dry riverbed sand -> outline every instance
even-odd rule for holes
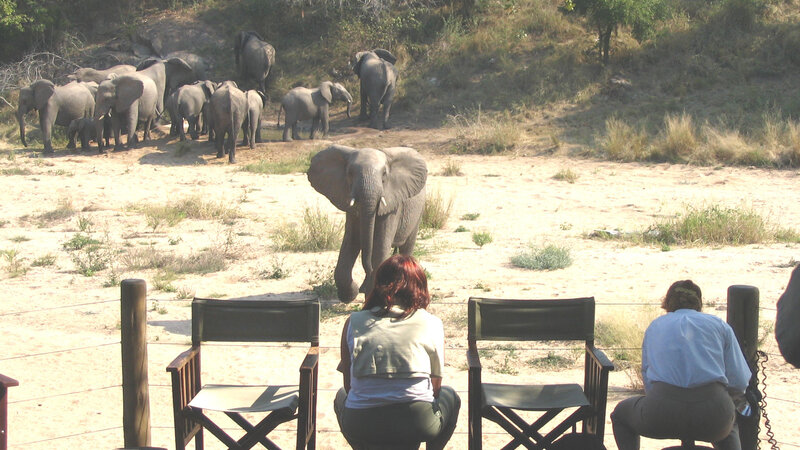
[[[0,267],[3,300],[0,304],[0,372],[21,382],[9,391],[9,443],[11,449],[110,449],[123,445],[120,352],[119,288],[113,278],[140,278],[148,281],[148,341],[152,445],[173,448],[170,382],[164,367],[190,344],[190,295],[227,298],[306,291],[335,265],[337,252],[295,253],[275,251],[271,234],[283,224],[300,222],[305,207],[316,208],[342,221],[344,216],[310,186],[304,174],[266,175],[240,171],[247,162],[304,154],[322,148],[325,142],[265,143],[252,150],[239,147],[237,166],[215,159],[211,145],[192,143],[187,153],[177,158],[177,143],[161,138],[155,146],[104,155],[57,150],[55,156],[41,157],[5,143],[0,165],[0,250],[5,251]],[[709,312],[725,317],[726,289],[733,284],[755,285],[760,290],[762,319],[766,335],[768,412],[775,437],[783,448],[800,447],[800,374],[782,362],[769,327],[774,320],[774,306],[800,253],[798,244],[770,243],[742,246],[662,247],[586,238],[594,229],[644,230],[656,220],[683,211],[686,205],[751,208],[774,225],[800,231],[800,203],[796,199],[798,171],[657,164],[625,164],[551,156],[454,156],[443,154],[443,143],[428,131],[413,135],[393,130],[394,140],[372,130],[336,138],[339,142],[371,146],[411,145],[421,150],[429,165],[428,190],[454,202],[445,228],[418,241],[421,262],[429,273],[434,302],[430,310],[445,320],[448,350],[444,381],[460,391],[464,404],[450,449],[466,449],[466,300],[471,296],[522,298],[596,297],[598,321],[627,320],[631,326],[642,326],[659,313],[656,304],[671,282],[690,277],[702,287]],[[303,348],[278,346],[267,348],[213,347],[203,354],[205,381],[294,383]],[[337,372],[339,334],[345,315],[328,302],[321,326],[318,449],[343,448],[331,404],[342,379]],[[547,351],[488,349],[485,379],[542,382],[582,381],[577,363],[551,369],[531,361],[549,354],[574,358],[575,353],[558,347]],[[126,267],[126,255],[159,251],[172,256],[191,256],[208,249],[224,249],[230,257],[226,269],[211,273],[180,275],[161,290],[155,289],[157,270]],[[186,219],[174,225],[149,223],[132,205],[165,205],[191,197],[238,210],[236,220]],[[569,248],[574,262],[565,269],[540,272],[515,268],[508,260],[530,246],[550,243]],[[72,254],[63,245],[80,233],[104,242],[113,265],[89,277],[77,272]],[[630,373],[620,369],[611,376],[608,414],[618,401],[632,394]],[[471,242],[471,231],[489,232],[494,241],[481,248]],[[66,205],[76,213],[47,222],[43,215]],[[486,441],[489,449],[506,441],[488,423]],[[574,183],[552,178],[566,168],[578,176]],[[446,165],[460,165],[461,176],[442,176]],[[643,449],[662,448],[671,442],[643,440]],[[277,266],[288,274],[283,280],[266,278]],[[608,420],[605,442],[609,449],[616,449]],[[274,436],[291,447],[291,434],[280,430]],[[209,434],[206,448],[223,448]],[[469,232],[454,232],[461,225]]]

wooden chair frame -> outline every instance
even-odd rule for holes
[[[194,298],[192,305],[192,347],[179,355],[166,369],[171,372],[176,449],[184,449],[194,437],[197,450],[204,446],[202,429],[206,429],[231,449],[248,449],[259,443],[270,449],[280,448],[266,436],[277,426],[287,421],[298,420],[296,449],[314,449],[316,441],[316,421],[319,345],[319,303],[316,298],[281,300],[220,300]],[[188,405],[203,388],[201,381],[201,345],[202,341],[241,342],[310,342],[310,347],[299,369],[299,401],[296,411],[285,408],[273,410],[257,424],[252,425],[237,412],[225,411],[226,415],[246,431],[245,435],[236,441],[206,416],[201,409]],[[298,320],[305,322],[307,326],[296,326]]]
[[[482,448],[482,426],[481,421],[484,417],[497,423],[514,438],[504,448],[515,448],[521,444],[530,449],[546,449],[569,428],[575,430],[578,422],[582,422],[582,433],[595,436],[598,448],[602,448],[607,400],[608,375],[614,366],[602,351],[594,347],[594,298],[586,298],[555,300],[525,300],[470,298],[468,305],[468,348],[467,353],[469,390],[468,395],[468,420],[469,450],[478,450]],[[538,431],[566,408],[558,405],[527,408],[522,409],[544,412],[537,420],[529,424],[516,413],[513,408],[487,405],[484,390],[490,385],[483,385],[477,342],[481,340],[518,341],[559,340],[585,340],[585,374],[582,390],[585,404],[579,407],[566,419],[544,435]],[[522,385],[511,387],[532,390],[544,387],[550,390],[577,391],[570,385]]]
[[[0,374],[0,450],[7,450],[7,438],[8,434],[7,421],[7,406],[8,398],[7,393],[9,387],[19,386],[18,381],[4,375]]]

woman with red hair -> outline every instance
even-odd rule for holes
[[[354,449],[373,445],[412,446],[426,441],[426,449],[443,449],[454,431],[461,400],[451,387],[442,385],[442,372],[444,364],[444,337],[442,321],[425,310],[430,302],[426,277],[423,270],[411,256],[395,255],[383,262],[375,272],[375,286],[366,299],[363,309],[352,314],[345,323],[341,340],[341,361],[337,368],[343,375],[344,386],[337,394],[334,407],[342,433]]]

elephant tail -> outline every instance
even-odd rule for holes
[[[278,112],[276,128],[280,128],[280,118],[281,114],[284,109],[284,107],[282,103],[281,105]]]

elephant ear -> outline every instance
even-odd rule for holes
[[[116,109],[122,111],[126,110],[137,100],[142,96],[144,89],[144,85],[143,81],[137,78],[128,76],[122,76],[116,79]]]
[[[360,69],[364,59],[370,52],[358,52],[355,56],[353,66],[353,71],[360,79]]]
[[[323,81],[318,88],[321,95],[325,100],[328,104],[332,103],[333,99],[332,91],[331,91],[333,83],[329,81]]]
[[[40,111],[45,108],[49,100],[54,93],[55,87],[54,83],[48,80],[38,80],[31,85],[34,96],[34,105],[36,109]]]
[[[185,60],[181,58],[177,57],[172,57],[165,61],[165,65],[168,65],[173,73],[194,74],[194,70],[190,64]]]
[[[80,82],[80,84],[86,88],[91,93],[93,97],[96,96],[96,93],[99,85],[96,82],[93,81],[89,82]]]
[[[377,48],[372,51],[378,56],[378,57],[393,64],[395,64],[397,60],[397,59],[392,53],[387,50],[381,48]]]
[[[426,184],[427,176],[427,167],[425,161],[416,150],[406,147],[394,147],[381,150],[387,155],[388,176],[384,183],[384,197],[386,204],[380,203],[378,209],[378,215],[382,216],[397,210],[400,204],[404,201],[420,193]]]
[[[149,57],[140,62],[136,67],[136,71],[141,71],[161,61],[161,58]]]
[[[200,86],[203,90],[206,97],[206,99],[210,99],[216,89],[216,87],[214,83],[210,81],[206,80],[201,82],[200,81]]]
[[[351,194],[347,178],[347,169],[350,158],[357,150],[353,148],[340,145],[332,145],[312,157],[307,176],[313,188],[331,201],[334,206],[343,211],[349,210]]]

